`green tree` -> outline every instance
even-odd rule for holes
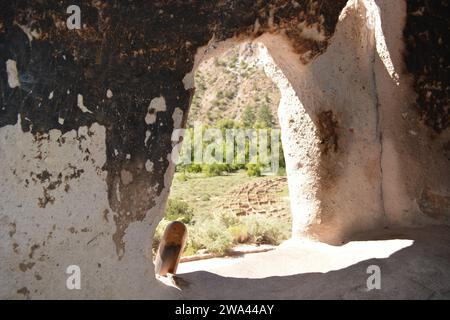
[[[244,110],[242,116],[241,122],[242,122],[244,128],[250,128],[254,126],[256,118],[252,107],[251,106],[247,106]]]
[[[263,128],[270,128],[273,124],[273,117],[270,109],[267,104],[264,104],[260,107],[257,118],[258,127]]]

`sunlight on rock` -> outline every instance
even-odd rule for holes
[[[258,279],[274,276],[284,276],[309,273],[322,273],[342,269],[361,262],[372,259],[384,259],[389,257],[393,254],[414,244],[414,240],[399,240],[364,241],[357,241],[348,243],[342,246],[333,246],[318,242],[299,240],[289,240],[273,251],[240,256],[240,257],[217,258],[201,261],[181,263],[178,268],[178,274],[200,271],[205,271],[226,277]]]

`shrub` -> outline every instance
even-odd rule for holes
[[[202,221],[198,221],[193,225],[189,227],[190,240],[189,247],[193,250],[197,251],[201,249],[205,249],[211,253],[221,254],[225,253],[227,249],[231,248],[233,244],[233,239],[231,235],[223,225],[219,219],[214,218],[210,218]]]
[[[233,128],[237,127],[237,123],[233,120],[228,118],[224,118],[217,121],[217,127],[223,130],[229,129],[233,129]]]
[[[225,92],[225,96],[226,98],[231,100],[232,99],[234,98],[236,93],[234,92],[236,91],[230,90],[229,90]]]
[[[203,196],[202,194],[201,200],[204,201],[209,201],[210,199],[210,195],[208,194],[204,194]]]
[[[234,163],[232,164],[227,164],[226,167],[227,167],[226,170],[227,172],[232,173],[236,172],[241,169],[240,165],[234,164]]]
[[[169,199],[168,204],[166,210],[166,219],[170,221],[176,221],[176,220],[180,221],[184,223],[190,223],[192,219],[193,215],[193,209],[184,201],[176,199]]]
[[[208,235],[211,240],[208,244],[206,248],[209,252],[219,254],[223,254],[229,249],[232,247],[233,241],[232,237],[228,232],[224,232],[223,228],[218,230],[209,230],[209,234]]]
[[[247,165],[238,163],[234,163],[230,165],[231,167],[232,172],[236,172],[236,171],[245,169]]]
[[[202,166],[199,164],[192,164],[188,165],[186,169],[188,171],[186,172],[193,173],[198,173],[202,172]]]
[[[193,244],[188,241],[186,245],[182,255],[185,256],[189,256],[194,255],[196,254],[198,250],[194,247],[191,245]]]
[[[184,182],[188,180],[188,178],[185,172],[182,172],[176,176],[176,179],[181,182]]]
[[[221,176],[224,170],[224,168],[222,164],[213,163],[211,164],[207,164],[203,165],[202,170],[205,175],[206,176],[208,177]]]
[[[261,243],[277,245],[283,241],[289,238],[290,230],[290,226],[284,222],[279,220],[279,218],[271,217],[267,217],[263,215],[251,215],[242,218],[242,223],[247,226],[249,237],[250,235],[251,240],[257,243]]]
[[[234,226],[240,223],[240,221],[239,217],[235,215],[235,214],[228,211],[222,211],[217,215],[220,220],[220,222],[225,226],[223,227],[227,228],[231,226]]]
[[[228,228],[228,230],[233,238],[234,243],[244,243],[248,241],[249,239],[249,235],[247,226],[243,224],[239,224],[239,225],[232,226]]]
[[[261,168],[259,164],[248,164],[246,165],[247,171],[247,175],[250,177],[260,177],[261,175]]]

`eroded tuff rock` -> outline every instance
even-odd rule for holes
[[[439,132],[449,127],[450,122],[450,29],[448,17],[450,16],[450,2],[446,0],[437,1],[415,0],[408,0],[407,5],[408,17],[406,26],[404,32],[406,43],[406,53],[405,53],[407,69],[415,76],[415,89],[418,95],[417,100],[417,104],[419,109],[422,113],[427,124]]]
[[[449,211],[448,70],[448,1],[400,1],[378,0],[324,1],[99,1],[81,2],[82,30],[68,30],[65,24],[67,7],[74,2],[26,1],[1,1],[0,9],[0,231],[2,258],[0,262],[0,297],[47,297],[162,298],[163,292],[153,281],[149,250],[152,233],[163,213],[173,169],[169,159],[174,143],[171,138],[173,129],[184,126],[193,92],[192,72],[199,56],[219,54],[221,49],[241,41],[257,39],[265,71],[282,91],[279,110],[293,212],[293,234],[300,236],[316,235],[318,240],[341,244],[352,232],[369,230],[385,226],[448,221]],[[65,267],[72,264],[81,265],[85,282],[91,289],[76,293],[66,291]],[[417,110],[421,111],[427,127],[418,121]]]
[[[154,200],[164,187],[163,176],[168,166],[167,156],[172,147],[171,136],[174,125],[172,115],[177,107],[183,111],[182,125],[185,121],[193,89],[186,90],[182,80],[193,68],[195,55],[199,47],[233,37],[252,38],[266,32],[286,34],[302,61],[306,63],[326,49],[328,39],[333,34],[340,12],[346,0],[332,1],[104,1],[81,2],[82,30],[68,30],[66,26],[66,3],[50,1],[12,1],[3,3],[0,12],[0,81],[1,95],[0,126],[16,124],[19,114],[23,131],[38,134],[57,129],[63,133],[96,122],[106,127],[107,160],[103,168],[108,172],[107,180],[110,206],[115,212],[114,220],[117,228],[114,238],[119,255],[123,254],[123,235],[130,222],[144,219],[147,210],[155,205]],[[164,106],[159,111],[151,108],[152,101],[162,98]],[[152,171],[145,170],[148,159],[152,164]],[[17,79],[17,84],[11,87],[11,78]],[[7,69],[12,61],[16,64]]]

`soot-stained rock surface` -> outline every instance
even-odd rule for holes
[[[107,172],[108,197],[116,228],[113,238],[120,258],[124,252],[123,238],[129,224],[134,221],[141,221],[155,204],[155,199],[165,187],[164,175],[169,165],[168,156],[173,145],[171,137],[174,126],[184,126],[193,89],[185,86],[183,79],[192,69],[198,48],[232,38],[251,39],[266,33],[282,34],[287,37],[302,63],[306,64],[326,50],[346,0],[283,0],[261,1],[240,0],[196,1],[58,1],[30,1],[3,1],[0,5],[0,127],[16,124],[19,120],[23,131],[39,136],[55,128],[63,133],[96,123],[104,126],[106,133],[106,162],[102,169]],[[439,132],[449,127],[449,46],[449,1],[407,0],[407,7],[405,62],[409,72],[413,74],[418,106],[427,124]],[[66,23],[68,5],[77,4],[81,9],[81,30],[68,30]],[[44,192],[40,207],[52,206],[52,196]],[[333,148],[337,147],[338,137],[333,137]]]
[[[417,105],[424,118],[425,122],[439,132],[449,127],[450,123],[450,28],[449,20],[450,12],[450,1],[446,0],[428,1],[430,0],[407,0],[408,18],[404,33],[406,44],[406,63],[408,71],[412,73],[415,79],[414,88],[418,95],[417,100]]]
[[[106,128],[106,162],[103,169],[107,171],[108,196],[116,227],[113,237],[119,257],[124,254],[124,235],[129,224],[143,219],[165,186],[164,175],[169,164],[168,156],[172,147],[171,135],[175,125],[184,126],[193,89],[185,88],[182,79],[192,70],[197,49],[208,44],[210,40],[219,41],[234,37],[252,38],[268,32],[286,34],[303,64],[325,51],[346,1],[282,1],[223,0],[219,1],[58,1],[30,1],[3,1],[0,5],[0,127],[16,124],[19,120],[23,131],[39,135],[55,129],[65,132],[98,123]],[[82,29],[70,30],[66,27],[67,7],[73,4],[80,5]],[[181,109],[181,122],[174,124],[174,113],[179,114]],[[52,205],[51,199],[43,199],[42,206]]]
[[[290,193],[293,238],[314,240],[339,245],[352,240],[355,234],[388,227],[449,223],[448,62],[448,1],[356,0],[190,1],[106,0],[81,1],[20,0],[0,2],[0,231],[0,298],[187,298],[207,296],[221,288],[220,297],[233,297],[242,280],[222,286],[206,280],[207,288],[192,281],[192,291],[179,291],[161,287],[153,276],[151,238],[163,214],[174,169],[171,159],[174,129],[184,126],[194,91],[193,70],[202,59],[217,56],[240,41],[257,39],[261,65],[280,90],[281,98],[278,108]],[[83,290],[67,290],[67,266],[80,266]],[[81,30],[68,30],[66,9],[74,3],[81,8]],[[285,297],[300,297],[300,292],[289,288]],[[250,284],[251,296],[259,297],[256,288]],[[417,108],[428,126],[417,120]]]

